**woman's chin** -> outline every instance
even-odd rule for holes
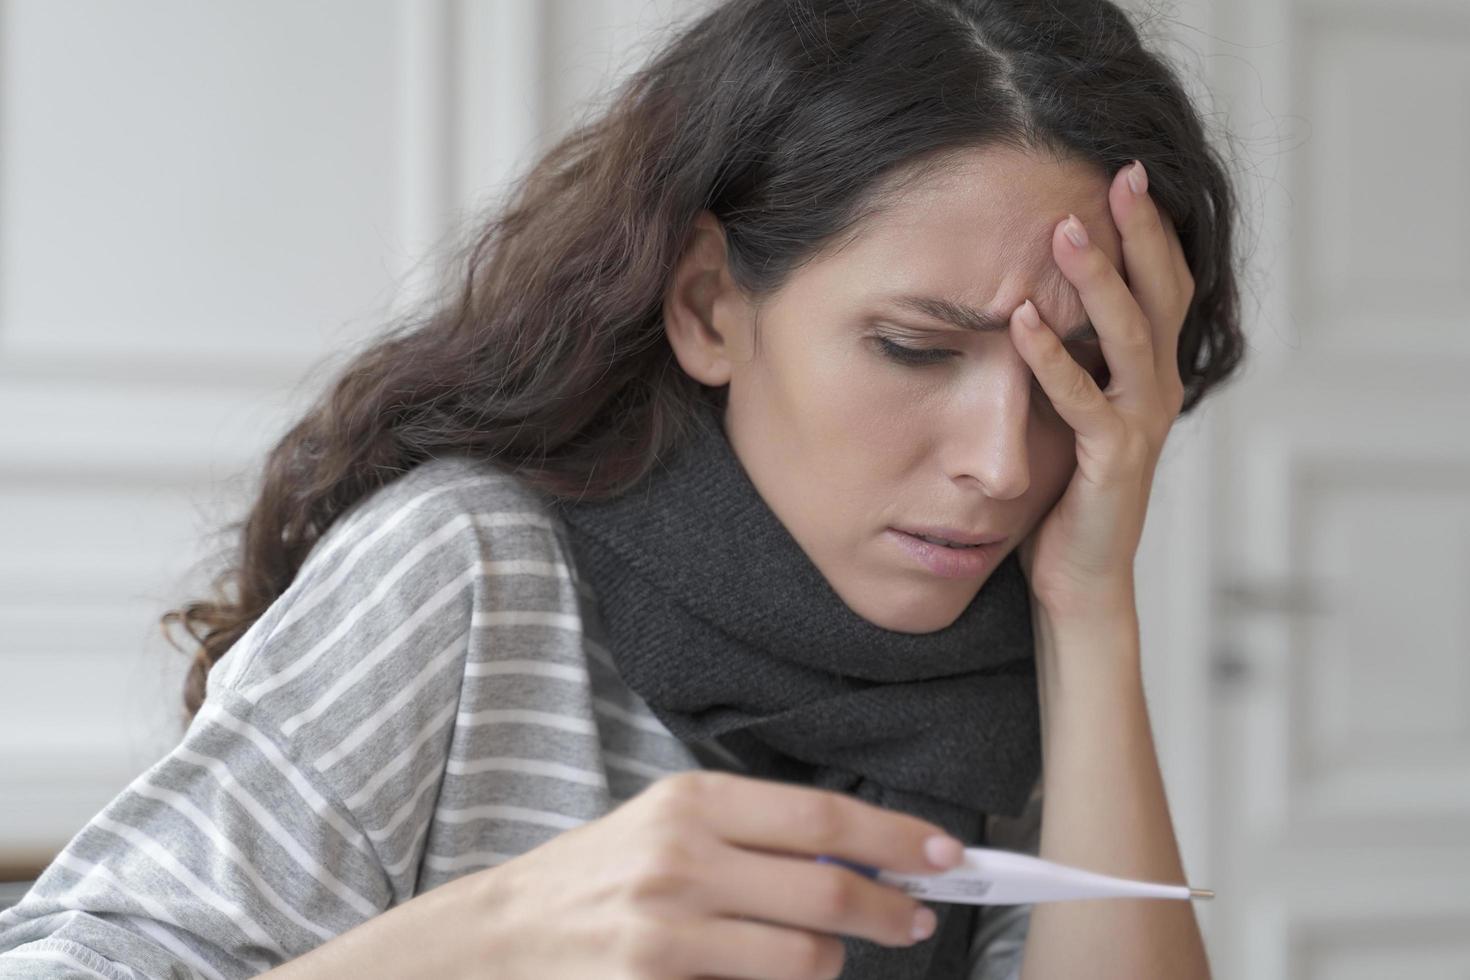
[[[844,601],[853,612],[875,626],[894,632],[912,634],[933,633],[952,625],[968,606],[984,583],[983,579],[965,582],[963,590],[956,589],[956,582],[930,583],[875,590],[869,601],[855,602],[843,597]]]

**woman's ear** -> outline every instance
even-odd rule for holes
[[[703,209],[696,217],[688,245],[676,264],[663,303],[665,331],[679,364],[688,375],[707,386],[718,387],[729,383],[735,366],[750,359],[753,309],[729,275],[724,230],[717,217]]]

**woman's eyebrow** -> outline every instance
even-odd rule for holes
[[[1008,330],[1009,317],[993,314],[962,303],[938,297],[910,294],[892,296],[889,302],[902,309],[966,330],[980,332],[995,332]],[[1100,339],[1089,319],[1061,335],[1062,341],[1067,344],[1094,341]]]

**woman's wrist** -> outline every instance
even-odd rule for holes
[[[293,960],[262,975],[270,980],[313,980],[336,977],[453,979],[462,976],[465,963],[494,960],[502,970],[511,951],[504,939],[492,933],[492,924],[498,919],[494,868],[465,876],[418,895],[367,920]]]
[[[1087,715],[1098,701],[1113,703],[1142,686],[1141,639],[1136,605],[1114,600],[1091,607],[1086,616],[1057,614],[1033,599],[1032,616],[1044,761],[1058,736],[1056,728]]]
[[[1077,647],[1085,649],[1094,641],[1111,647],[1128,646],[1118,641],[1137,635],[1139,618],[1133,580],[1131,575],[1125,580],[1101,584],[1064,599],[1032,595],[1032,615],[1038,650]],[[1079,643],[1060,643],[1075,638]],[[1136,638],[1132,646],[1137,650]]]

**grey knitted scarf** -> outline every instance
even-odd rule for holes
[[[744,763],[750,775],[839,791],[872,803],[933,821],[970,846],[983,845],[985,814],[1019,815],[1040,772],[1040,721],[1027,584],[1014,552],[1000,564],[954,623],[930,634],[905,634],[878,627],[850,611],[760,495],[726,439],[718,408],[709,405],[698,414],[697,435],[632,491],[603,502],[555,502],[568,527],[576,567],[595,593],[619,674],[675,736],[688,743],[716,740]],[[977,907],[934,903],[939,925],[933,937],[909,947],[894,948],[846,935],[846,979],[962,978]]]

